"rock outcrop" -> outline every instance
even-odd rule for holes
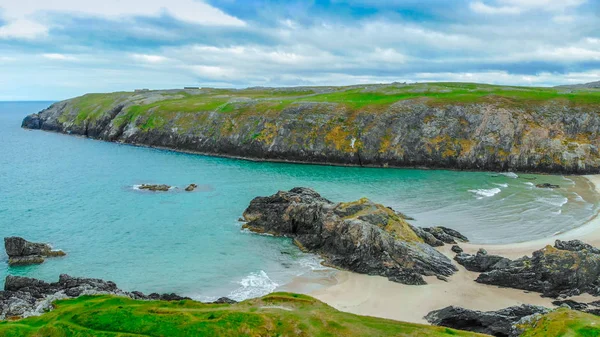
[[[554,246],[547,246],[540,250],[533,252],[532,257],[526,256],[516,260],[510,260],[499,256],[489,255],[484,251],[480,251],[475,256],[461,253],[454,257],[456,261],[471,271],[481,272],[476,281],[481,283],[538,292],[548,297],[571,296],[588,293],[596,296],[600,295],[600,251],[593,247],[578,240],[568,241],[557,240]]]
[[[443,84],[420,84],[412,86],[385,85],[335,88],[262,88],[258,99],[256,89],[228,90],[205,89],[193,91],[182,90],[91,94],[56,103],[41,112],[26,117],[21,125],[25,128],[52,131],[111,141],[217,155],[276,161],[290,161],[382,167],[423,167],[503,171],[581,173],[598,173],[600,169],[600,117],[597,104],[582,99],[580,105],[574,97],[522,101],[505,93],[515,89],[510,87],[496,95],[487,86],[474,101],[437,99],[432,93],[437,90],[444,96],[455,89]]]
[[[189,185],[185,188],[185,191],[190,192],[195,190],[198,186],[197,184],[193,184],[193,183]]]
[[[529,318],[535,315],[542,315],[547,313],[551,310],[543,307],[528,305],[523,305],[506,308],[496,311],[485,312],[466,309],[453,306],[431,312],[424,318],[433,325],[443,326],[455,329],[470,331],[486,334],[499,337],[516,337],[520,335],[520,332],[516,326],[520,322]]]
[[[256,197],[244,212],[245,227],[251,231],[293,238],[296,245],[305,251],[321,254],[326,264],[359,273],[384,276],[393,281],[408,284],[425,284],[423,276],[449,277],[457,270],[450,260],[424,241],[405,220],[388,208],[365,199],[347,203],[334,203],[322,197],[312,189],[304,188],[295,188],[287,192],[281,191],[269,197]]]
[[[143,184],[139,186],[140,191],[141,190],[146,190],[155,192],[158,191],[165,192],[170,190],[171,188],[171,186],[163,184]]]
[[[46,257],[54,257],[67,255],[62,250],[53,250],[50,245],[43,243],[32,243],[20,237],[9,237],[4,238],[5,248],[7,254],[9,258],[8,263],[12,266],[36,264],[44,263]]]
[[[59,278],[58,282],[52,283],[48,283],[44,281],[31,278],[15,276],[7,276],[4,287],[4,291],[0,291],[0,320],[11,318],[20,318],[42,314],[44,312],[52,309],[52,302],[59,299],[72,298],[84,295],[109,295],[124,296],[141,300],[162,300],[169,301],[190,300],[190,298],[181,296],[174,294],[154,294],[146,295],[138,291],[128,292],[119,289],[114,282],[97,279],[72,277],[63,273]],[[230,299],[223,298],[221,303],[232,303]]]

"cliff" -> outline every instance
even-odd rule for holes
[[[464,83],[428,83],[407,85],[399,84],[340,87],[324,87],[224,89],[198,89],[90,94],[56,103],[39,113],[25,117],[22,127],[80,135],[98,139],[202,153],[264,160],[291,161],[364,166],[421,167],[485,170],[578,173],[596,173],[600,171],[600,91],[592,89],[534,88],[496,86]]]

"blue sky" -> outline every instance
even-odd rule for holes
[[[64,99],[88,92],[103,92],[141,88],[174,88],[192,85],[226,87],[318,85],[338,85],[387,82],[460,81],[542,86],[596,81],[600,79],[600,0],[348,0],[281,1],[269,0],[108,0],[98,1],[65,0],[0,0],[0,100]]]

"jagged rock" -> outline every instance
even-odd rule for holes
[[[445,243],[450,244],[457,244],[456,240],[463,242],[468,242],[468,238],[463,235],[457,231],[449,228],[438,226],[439,227],[421,228],[425,231],[433,235],[437,239]]]
[[[530,305],[523,305],[519,306],[515,306],[495,311],[486,312],[471,310],[453,306],[430,312],[425,318],[429,322],[434,325],[443,326],[455,329],[463,330],[486,334],[501,337],[515,337],[520,335],[515,326],[518,322],[527,317],[534,315],[545,314],[549,312],[549,309],[542,307]]]
[[[23,128],[32,129],[40,129],[42,123],[38,114],[33,114],[24,118],[22,125]]]
[[[408,223],[388,208],[365,199],[348,203],[334,203],[322,197],[312,189],[304,188],[295,188],[287,192],[281,191],[269,197],[256,197],[243,214],[247,223],[243,226],[252,231],[294,238],[295,244],[303,250],[320,254],[324,259],[326,264],[360,273],[383,276],[393,281],[408,284],[426,284],[422,276],[450,276],[457,270],[448,258],[423,241],[415,232]]]
[[[30,242],[20,237],[6,237],[4,240],[6,252],[9,258],[8,263],[12,266],[20,265],[39,264],[44,262],[46,257],[53,257],[66,255],[63,251],[57,250],[53,250],[50,245],[43,243],[36,243]]]
[[[458,253],[462,253],[463,251],[463,250],[460,246],[456,245],[454,245],[451,247],[451,251],[452,251],[458,254]]]
[[[185,189],[185,191],[190,192],[195,190],[198,186],[195,184],[192,184],[188,185]]]
[[[499,256],[492,255],[488,255],[484,249],[480,249],[475,255],[471,255],[466,253],[460,252],[455,256],[454,260],[458,262],[460,265],[464,266],[467,270],[475,272],[485,272],[496,269],[503,268],[507,267],[511,261],[509,259]]]
[[[140,190],[159,191],[170,191],[168,190],[172,187],[164,184],[158,185],[142,184],[139,188]]]
[[[437,247],[444,246],[444,242],[441,241],[431,234],[425,231],[421,228],[410,225],[411,229],[427,244],[433,247]]]
[[[569,308],[574,310],[585,311],[588,309],[588,304],[584,303],[577,302],[573,300],[556,300],[558,301],[553,301],[552,304],[558,306],[565,306],[565,305]]]
[[[152,299],[169,301],[190,300],[188,297],[182,297],[175,294],[152,294],[147,296],[138,291],[128,292],[119,289],[115,283],[110,281],[105,281],[100,279],[72,277],[63,273],[59,278],[58,282],[50,283],[44,281],[31,278],[15,276],[10,275],[6,277],[4,291],[0,291],[0,320],[13,317],[25,317],[38,315],[48,310],[53,309],[51,303],[57,299],[72,298],[84,295],[90,295],[107,294],[119,296],[125,296],[139,300],[147,300]]]
[[[233,304],[238,303],[238,302],[234,300],[227,297],[222,297],[218,299],[215,301],[211,303],[215,304]]]
[[[540,250],[533,252],[532,257],[525,257],[512,261],[503,260],[486,268],[480,268],[485,271],[477,277],[476,282],[539,292],[548,297],[573,296],[586,292],[593,295],[600,295],[600,255],[597,249],[578,240],[565,242],[557,240],[554,247],[548,246]],[[463,258],[462,254],[455,259],[461,263],[469,264],[471,258]],[[477,261],[476,266],[481,264]]]
[[[536,187],[539,188],[547,188],[551,189],[560,188],[560,186],[558,185],[547,183],[544,183],[540,184],[536,184]]]

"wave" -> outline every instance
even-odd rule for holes
[[[583,200],[583,197],[577,193],[576,192],[572,192],[575,196],[575,200],[579,202],[586,202],[584,198]]]
[[[567,203],[568,203],[568,198],[560,196],[559,197],[541,198],[536,198],[537,202],[542,202],[553,206],[560,207],[561,207]]]
[[[535,186],[535,184],[531,182],[526,182],[523,184],[530,186]]]
[[[491,189],[484,189],[468,190],[468,192],[474,193],[477,197],[477,199],[481,199],[487,197],[491,197],[501,192],[501,189],[497,188],[493,188]]]
[[[506,183],[501,183],[503,184],[499,183],[494,183],[494,185],[499,186],[505,188],[507,188],[509,185]]]
[[[319,257],[310,255],[312,256],[307,256],[303,258],[298,261],[301,266],[305,268],[307,268],[313,271],[326,270],[327,270],[331,269],[321,264],[322,260]]]
[[[504,172],[500,173],[502,175],[506,176],[506,177],[515,179],[519,177],[518,175],[512,172]]]
[[[256,273],[251,273],[239,282],[240,286],[239,288],[231,292],[228,296],[230,298],[237,301],[241,301],[252,298],[260,297],[268,294],[274,291],[279,285],[277,283],[270,279],[268,275],[262,270]]]

